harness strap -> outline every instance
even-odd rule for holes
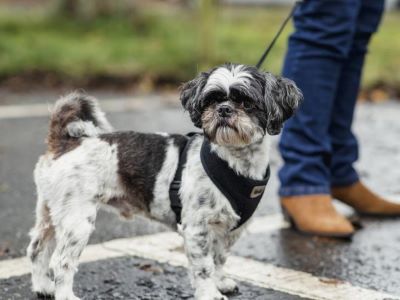
[[[173,180],[170,186],[169,193],[171,203],[171,207],[176,216],[176,220],[178,224],[181,223],[181,218],[182,204],[181,199],[179,194],[179,190],[181,185],[182,177],[182,172],[187,160],[187,153],[190,147],[190,144],[199,133],[194,133],[190,132],[192,133],[187,134],[187,138],[186,143],[181,149],[179,155],[179,159],[175,175]]]

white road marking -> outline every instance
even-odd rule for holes
[[[286,228],[290,225],[283,220],[282,214],[275,214],[259,217],[255,217],[246,229],[249,233],[253,234],[282,229]],[[20,258],[0,261],[0,279],[2,279],[10,277],[23,275],[29,273],[29,261],[24,257]],[[103,259],[115,257],[120,255],[114,251],[112,252],[106,250],[105,248],[110,242],[103,243],[105,244],[91,245],[87,246],[82,254],[81,259],[82,262],[88,262],[95,261],[99,259]],[[157,241],[158,235],[146,235],[145,238],[148,244],[154,241]],[[121,241],[130,240],[134,240],[141,239],[141,237],[136,237],[138,238],[124,239]],[[118,240],[111,241],[118,246]],[[103,247],[99,249],[98,245],[103,245]],[[176,245],[177,248],[180,245]],[[101,257],[103,258],[96,258]]]
[[[246,229],[249,233],[253,234],[262,233],[268,231],[274,231],[287,228],[290,226],[288,222],[285,221],[282,214],[278,213],[276,214],[263,216],[261,217],[255,217],[252,221],[247,227]]]
[[[229,276],[238,280],[247,282],[257,286],[317,300],[347,300],[353,300],[357,299],[368,300],[400,299],[400,297],[369,289],[358,287],[346,282],[334,279],[320,278],[308,273],[280,267],[243,257],[231,256],[228,260],[225,270]],[[86,246],[80,261],[84,263],[130,255],[165,263],[175,266],[187,267],[187,261],[182,249],[183,238],[174,232],[167,232],[157,234],[125,239],[118,239],[99,244]],[[30,273],[30,263],[26,257],[0,261],[0,279],[24,275]],[[288,225],[277,215],[255,218],[254,224],[249,226],[249,232],[256,233],[268,230],[272,227],[265,227],[266,223],[273,219],[276,223],[273,229],[284,228]]]
[[[179,103],[177,95],[169,95],[167,96],[157,96],[139,97],[123,98],[112,100],[100,100],[100,105],[103,110],[107,112],[123,112],[136,110],[151,109],[152,107],[156,107],[160,105],[173,105],[177,106]],[[45,103],[21,105],[6,105],[0,106],[0,119],[13,119],[33,117],[38,117],[49,116],[53,103]]]
[[[26,257],[22,257],[20,258],[5,260],[0,261],[0,279],[4,279],[16,276],[19,276],[24,275],[30,272],[30,264],[27,258]]]

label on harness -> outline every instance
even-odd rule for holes
[[[265,186],[255,186],[252,191],[250,195],[250,198],[256,198],[263,195],[263,194],[265,190]]]

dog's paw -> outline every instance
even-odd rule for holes
[[[49,278],[47,276],[39,279],[37,278],[36,277],[34,281],[33,279],[33,284],[32,289],[39,299],[49,299],[54,298],[55,285],[53,281]]]
[[[228,297],[224,295],[220,294],[222,295],[220,295],[216,297],[212,299],[214,300],[228,300]]]
[[[210,290],[200,294],[196,293],[195,298],[197,300],[228,300],[228,298],[224,295],[223,295],[217,290],[215,290],[213,291]]]
[[[194,299],[199,300],[228,300],[228,298],[224,295],[223,295],[220,293],[213,295],[205,295],[202,297],[197,298],[197,297]]]
[[[217,287],[220,292],[224,294],[238,293],[239,289],[236,282],[233,280],[225,277],[217,281]]]

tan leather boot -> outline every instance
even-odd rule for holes
[[[289,220],[294,227],[294,228],[303,233],[321,236],[347,238],[352,236],[354,232],[354,229],[351,223],[344,217],[337,212],[332,203],[330,195],[320,195],[310,195],[286,197],[281,198],[281,203],[284,214]]]
[[[374,193],[365,186],[359,181],[354,184],[349,186],[343,187],[336,187],[332,188],[332,196],[337,199],[351,206],[358,212],[362,214],[372,215],[379,216],[400,216],[400,205],[388,201],[382,198]]]

